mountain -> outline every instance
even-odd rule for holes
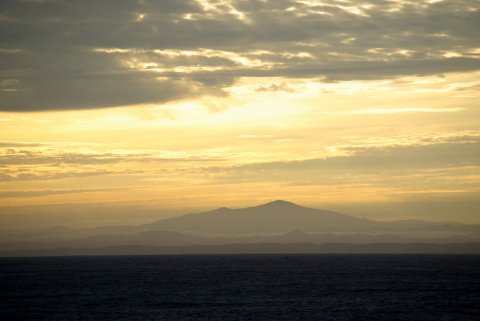
[[[278,200],[258,206],[238,209],[222,208],[211,211],[166,219],[140,226],[140,230],[152,230],[193,231],[208,233],[231,234],[283,233],[293,230],[298,230],[306,232],[329,232],[362,231],[375,229],[380,223],[371,220],[352,217],[330,211],[308,208],[286,201]]]
[[[237,209],[222,208],[202,213],[184,215],[138,226],[115,226],[84,229],[72,229],[57,227],[27,232],[18,232],[0,236],[0,255],[14,251],[51,250],[62,248],[67,250],[103,248],[118,247],[165,247],[175,252],[179,246],[188,247],[188,251],[204,246],[225,246],[222,251],[240,246],[244,249],[255,250],[255,244],[274,244],[275,251],[280,251],[283,245],[286,251],[300,251],[302,244],[322,244],[341,243],[354,245],[382,243],[383,244],[425,244],[429,243],[441,245],[456,244],[480,244],[480,225],[468,225],[456,223],[436,223],[416,220],[381,222],[353,217],[334,212],[309,208],[285,201],[278,200],[257,206]],[[382,249],[393,248],[389,245]]]
[[[294,230],[317,233],[322,232],[334,233],[343,232],[421,232],[430,233],[441,232],[464,233],[480,233],[480,225],[469,225],[457,223],[439,223],[417,220],[408,220],[384,222],[375,221],[363,218],[357,218],[330,211],[304,207],[287,201],[277,200],[272,202],[253,207],[233,209],[223,207],[211,211],[194,214],[187,214],[182,216],[166,219],[136,227],[136,231],[157,230],[187,232],[198,232],[223,235],[246,234],[284,233]]]

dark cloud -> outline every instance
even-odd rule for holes
[[[360,4],[356,1],[303,1],[289,0],[267,1],[254,0],[208,1],[209,8],[194,0],[149,1],[127,0],[94,1],[54,0],[35,1],[1,0],[0,8],[0,110],[19,111],[90,108],[169,101],[199,95],[223,95],[222,89],[242,76],[263,77],[277,76],[288,77],[323,78],[329,80],[371,79],[407,75],[423,75],[480,69],[479,55],[476,51],[480,17],[478,0],[448,0],[439,2],[370,0]],[[124,50],[101,52],[97,48],[115,48]]]
[[[20,87],[18,91],[4,92],[0,101],[5,106],[2,110],[14,111],[18,110],[31,111],[46,109],[58,109],[103,107],[168,101],[198,94],[195,84],[189,84],[183,81],[171,80],[158,80],[152,75],[137,75],[133,72],[117,75],[56,75],[46,79],[36,78],[22,78],[18,85]]]

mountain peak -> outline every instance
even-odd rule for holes
[[[221,213],[221,211],[232,210],[230,208],[226,207],[221,207],[216,209],[215,208],[214,212],[220,211]]]
[[[297,229],[294,229],[284,234],[283,235],[283,236],[294,237],[303,237],[308,236],[308,234],[302,231]]]
[[[228,234],[257,233],[272,233],[270,232],[283,233],[289,230],[296,230],[308,232],[315,231],[345,231],[356,230],[361,226],[365,226],[369,227],[371,222],[333,212],[309,208],[284,200],[277,200],[252,207],[233,209],[228,209],[222,208],[206,212],[165,219],[156,223],[152,223],[155,229],[181,231],[196,231]]]
[[[258,207],[301,207],[301,206],[291,202],[283,200],[277,200],[270,202],[257,206]]]

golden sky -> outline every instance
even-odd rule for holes
[[[5,1],[0,4],[0,212],[0,219],[9,224],[93,226],[139,223],[188,210],[249,206],[282,198],[307,206],[341,211],[347,214],[384,220],[419,219],[480,223],[480,44],[478,40],[480,1],[351,1],[263,0],[81,1]]]

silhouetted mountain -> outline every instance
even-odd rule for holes
[[[137,230],[166,230],[188,232],[194,231],[207,233],[224,234],[228,235],[235,234],[284,233],[293,230],[299,230],[305,232],[379,232],[402,231],[433,231],[480,232],[480,225],[468,225],[456,223],[435,223],[417,220],[385,222],[380,222],[362,218],[353,217],[330,211],[308,208],[286,201],[279,200],[258,206],[238,209],[221,208],[211,211],[166,219],[140,226]]]
[[[140,226],[139,229],[151,230],[198,231],[208,233],[230,234],[267,233],[282,233],[295,229],[307,232],[312,231],[318,232],[323,231],[333,232],[344,231],[365,230],[374,229],[379,223],[369,220],[352,217],[330,211],[313,209],[297,205],[286,201],[278,200],[269,203],[253,207],[236,209],[220,208],[212,211],[195,214],[189,214],[178,217],[171,218]]]

